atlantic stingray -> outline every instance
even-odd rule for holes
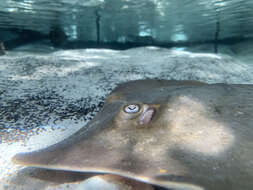
[[[12,159],[15,163],[28,166],[69,171],[106,173],[113,174],[175,190],[227,190],[252,189],[253,185],[253,85],[219,84],[208,84],[191,81],[179,81],[153,80],[149,79],[129,82],[120,85],[109,95],[103,108],[87,125],[63,141],[44,149],[27,153],[19,153]]]

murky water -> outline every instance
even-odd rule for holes
[[[137,1],[131,0],[98,0],[76,1],[57,0],[53,1],[47,0],[6,0],[0,2],[0,28],[8,28],[13,27],[21,29],[30,29],[48,33],[52,25],[61,25],[70,38],[84,40],[96,40],[96,21],[99,22],[101,41],[109,42],[116,41],[143,41],[147,40],[137,36],[150,36],[154,40],[158,42],[173,42],[184,41],[197,42],[219,39],[232,38],[253,37],[253,1],[249,0],[212,0],[208,1],[204,0],[141,0]]]

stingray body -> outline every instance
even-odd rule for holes
[[[103,108],[88,125],[63,141],[44,149],[28,153],[17,154],[12,160],[18,164],[60,170],[84,172],[97,172],[113,174],[156,185],[170,189],[183,190],[198,190],[202,189],[211,190],[248,190],[253,188],[253,85],[207,84],[191,81],[141,80],[121,84],[109,95]]]

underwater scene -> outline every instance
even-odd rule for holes
[[[0,190],[253,190],[253,185],[253,1],[249,0],[52,0],[1,0],[0,5]]]

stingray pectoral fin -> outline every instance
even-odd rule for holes
[[[180,182],[164,181],[159,181],[154,184],[156,184],[162,187],[169,188],[167,189],[184,190],[206,190],[203,187],[189,183],[184,182]]]

